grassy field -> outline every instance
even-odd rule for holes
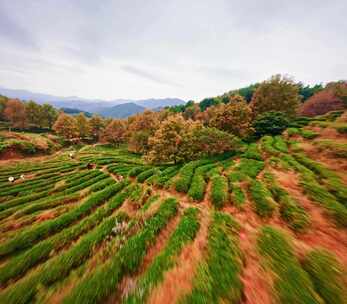
[[[145,163],[139,155],[104,145],[85,146],[76,152],[73,159],[64,151],[35,160],[14,162],[0,161],[0,303],[8,304],[31,303],[268,303],[346,303],[347,233],[347,161],[344,150],[347,143],[346,123],[335,122],[336,117],[324,116],[316,119],[299,120],[281,136],[265,136],[256,143],[246,145],[245,150],[234,156],[196,160],[185,164],[156,166]],[[15,183],[8,182],[9,175],[15,177]]]

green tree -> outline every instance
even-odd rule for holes
[[[51,105],[47,104],[43,104],[41,107],[41,120],[40,118],[41,124],[40,122],[41,127],[46,127],[50,129],[51,129],[58,116],[58,111]]]
[[[237,150],[240,146],[241,140],[233,135],[227,132],[222,131],[216,128],[203,127],[201,128],[195,128],[191,134],[190,143],[193,147],[193,150],[200,154],[202,156],[209,156],[221,154],[229,151],[233,151]]]
[[[286,115],[282,112],[277,112],[271,111],[262,114],[258,116],[251,126],[255,129],[255,134],[258,138],[264,135],[277,135],[282,133],[289,125],[289,121]]]
[[[321,85],[323,84],[317,84],[313,86],[307,85],[305,86],[303,83],[299,82],[298,84],[299,90],[299,94],[303,102],[305,101],[315,94],[323,90],[325,88]]]
[[[29,125],[39,127],[43,126],[42,125],[42,110],[40,105],[31,100],[25,104],[26,112],[26,114]]]
[[[299,90],[298,85],[293,82],[290,78],[283,76],[279,75],[275,75],[268,80],[261,83],[255,92],[252,98],[250,105],[254,115],[256,116],[265,112],[272,111],[277,111],[286,113],[290,117],[295,116],[300,102]]]

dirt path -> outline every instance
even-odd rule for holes
[[[323,247],[335,253],[347,270],[347,231],[343,229],[338,229],[331,218],[327,214],[325,209],[309,199],[304,193],[298,183],[298,176],[293,172],[285,172],[273,171],[279,183],[292,197],[296,199],[299,203],[308,213],[311,219],[311,224],[309,230],[305,233],[300,233],[295,236],[294,242],[299,256],[303,256],[312,247]]]
[[[148,303],[157,304],[164,304],[176,303],[181,296],[187,293],[191,290],[195,271],[197,268],[199,261],[202,259],[203,253],[207,243],[208,228],[210,220],[210,214],[206,211],[201,212],[200,228],[194,242],[184,247],[181,253],[177,259],[177,263],[173,268],[166,272],[162,283],[153,289],[149,297]]]

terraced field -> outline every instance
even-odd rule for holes
[[[35,161],[0,164],[0,303],[130,303],[346,303],[347,234],[347,159],[345,123],[339,121],[340,114],[312,120],[299,120],[281,136],[265,136],[256,143],[246,145],[243,152],[189,162],[185,164],[156,166],[145,164],[139,156],[105,146],[87,146],[78,151],[72,160],[66,152]],[[9,175],[17,178],[13,184],[7,181]],[[24,173],[24,180],[18,177]]]

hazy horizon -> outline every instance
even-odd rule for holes
[[[347,78],[347,64],[346,60],[347,44],[345,37],[347,21],[344,15],[347,8],[347,1],[338,0],[322,3],[311,0],[303,2],[297,0],[286,3],[271,0],[264,3],[249,1],[162,1],[105,1],[98,3],[94,1],[31,1],[3,0],[0,4],[0,86],[11,89],[20,89],[57,96],[77,96],[82,98],[111,100],[116,99],[177,98],[199,100],[269,78],[273,74],[281,73],[293,76],[295,80],[310,84]]]

